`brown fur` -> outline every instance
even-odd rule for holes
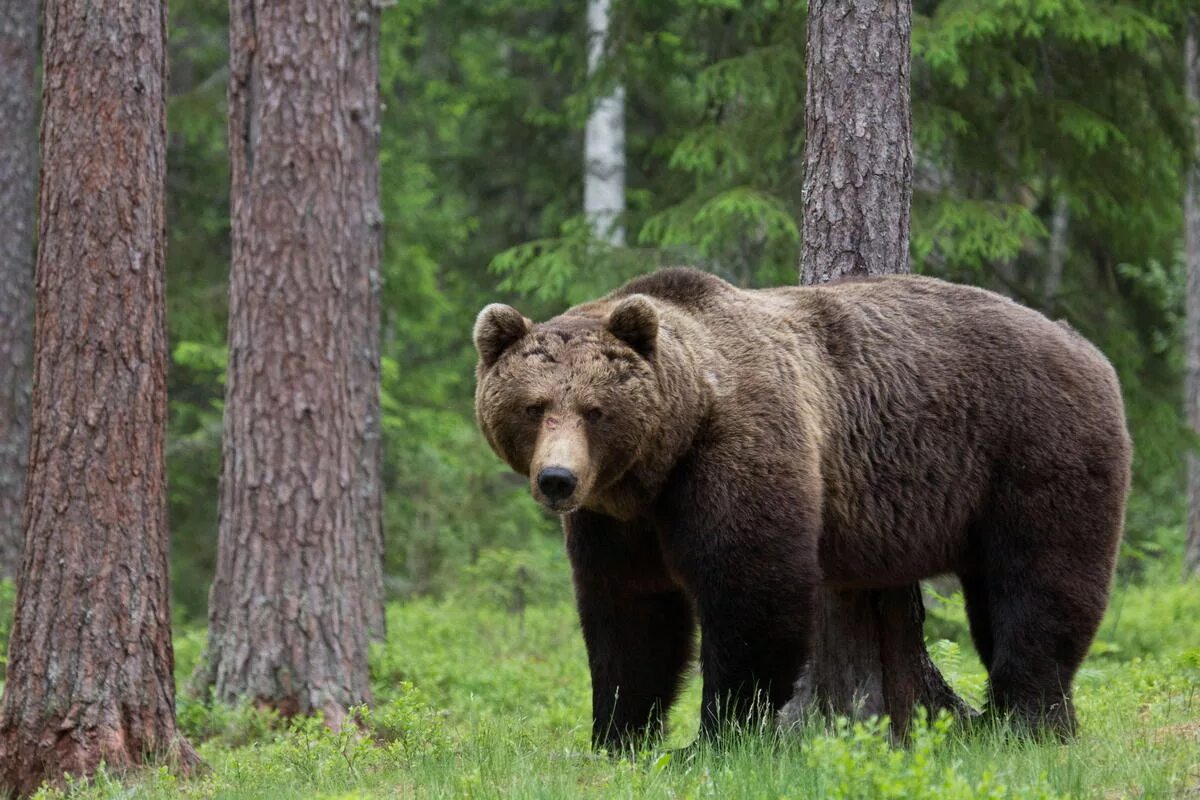
[[[950,571],[962,579],[973,636],[989,673],[991,708],[1065,733],[1074,727],[1069,685],[1105,610],[1129,481],[1130,449],[1117,379],[1103,355],[1072,330],[990,292],[922,277],[895,277],[817,287],[743,291],[700,271],[673,268],[639,279],[608,296],[536,326],[506,306],[488,306],[477,320],[477,417],[490,444],[516,471],[530,476],[534,495],[563,515],[593,679],[595,741],[619,745],[658,727],[689,659],[695,621],[702,629],[705,731],[760,704],[780,707],[809,651],[811,594],[817,585],[883,589]],[[570,469],[580,479],[573,496],[555,504],[541,494],[537,475],[548,465]]]

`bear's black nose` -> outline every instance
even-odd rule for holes
[[[568,469],[561,467],[547,467],[539,472],[537,479],[538,487],[542,494],[551,502],[557,502],[567,499],[574,491],[578,482],[577,477]]]

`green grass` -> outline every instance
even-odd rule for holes
[[[1076,687],[1082,734],[1070,745],[1038,743],[997,733],[964,731],[946,718],[919,728],[907,748],[891,748],[880,725],[844,725],[796,734],[764,733],[739,737],[719,749],[674,750],[691,742],[697,725],[698,687],[693,679],[674,712],[667,741],[631,758],[610,758],[589,752],[589,685],[584,652],[564,577],[552,569],[543,577],[559,588],[520,596],[537,598],[519,611],[512,575],[529,576],[525,567],[510,574],[499,568],[467,593],[439,601],[421,600],[393,605],[389,613],[389,641],[371,656],[377,705],[363,716],[361,732],[330,733],[313,719],[284,725],[263,712],[181,700],[180,719],[208,765],[207,773],[182,780],[165,768],[118,777],[105,774],[64,792],[73,797],[363,798],[368,797],[794,797],[798,798],[1193,797],[1200,795],[1200,589],[1165,579],[1121,589]],[[960,601],[952,598],[930,613],[931,651],[956,688],[978,703],[985,677],[967,642]],[[178,640],[181,679],[192,668],[203,642],[203,631],[188,630]]]

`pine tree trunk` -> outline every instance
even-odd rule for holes
[[[45,67],[35,355],[23,563],[0,726],[0,782],[8,792],[29,793],[44,779],[90,775],[102,761],[115,770],[168,756],[187,768],[197,759],[176,728],[168,585],[164,442],[166,413],[166,341],[164,319],[165,2],[133,4],[112,0],[47,0],[45,7]]]
[[[1185,212],[1186,306],[1185,348],[1186,352],[1185,401],[1187,420],[1192,431],[1200,435],[1200,147],[1196,147],[1186,177],[1184,208]],[[1193,446],[1187,456],[1188,514],[1188,530],[1185,554],[1185,575],[1200,576],[1200,455]],[[1199,22],[1195,13],[1188,15],[1185,45],[1185,94],[1192,117],[1193,135],[1200,141],[1200,68],[1197,43]]]
[[[625,172],[624,87],[618,84],[607,94],[597,100],[587,120],[585,138],[584,210],[596,238],[615,246],[624,245],[625,232],[619,218],[625,209]],[[588,30],[588,75],[593,76],[601,66],[608,43],[611,15],[611,0],[588,0],[587,12]]]
[[[912,186],[912,156],[909,78],[911,3],[906,0],[813,0],[809,5],[807,28],[807,72],[803,242],[801,284],[821,284],[837,278],[909,272],[909,214]]]
[[[808,29],[803,249],[800,275],[804,284],[909,271],[908,247],[912,173],[909,74],[911,3],[870,0],[812,0],[809,5]],[[923,633],[924,612],[919,585],[884,591],[821,591],[813,657],[797,684],[795,696],[782,713],[785,722],[795,721],[811,709],[856,718],[889,715],[897,732],[906,730],[915,704],[965,714],[970,710],[946,683],[925,652]]]
[[[248,698],[287,714],[323,712],[329,725],[340,726],[349,706],[370,701],[366,659],[369,630],[378,617],[377,572],[363,561],[378,556],[378,528],[364,522],[378,512],[378,427],[376,311],[379,215],[374,81],[358,74],[365,63],[374,64],[375,14],[367,0],[299,0],[276,4],[231,0],[230,135],[233,213],[229,348],[217,569],[210,600],[209,676],[221,701]]]
[[[0,0],[0,577],[16,578],[21,558],[21,510],[27,451],[33,315],[34,222],[36,182],[36,98],[35,94],[37,3],[27,0]]]

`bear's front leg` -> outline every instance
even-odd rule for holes
[[[794,685],[810,652],[811,618],[815,586],[765,574],[760,582],[748,582],[741,576],[724,580],[714,575],[697,597],[702,635],[701,656],[703,683],[701,734],[715,739],[727,728],[756,729],[763,721],[769,722],[792,696]]]
[[[820,518],[813,495],[793,464],[757,464],[747,456],[736,473],[728,468],[729,460],[696,458],[681,469],[664,493],[661,522],[664,530],[663,551],[694,599],[701,630],[701,659],[703,676],[702,735],[713,739],[729,727],[751,728],[771,717],[792,697],[795,683],[810,653],[815,597],[820,575],[817,551]]]
[[[578,608],[592,676],[593,716],[592,746],[614,751],[628,748],[661,732],[665,715],[679,690],[683,673],[692,658],[695,625],[690,601],[666,571],[656,534],[648,527],[628,524],[586,510],[570,514],[565,521],[567,550],[572,567]]]

